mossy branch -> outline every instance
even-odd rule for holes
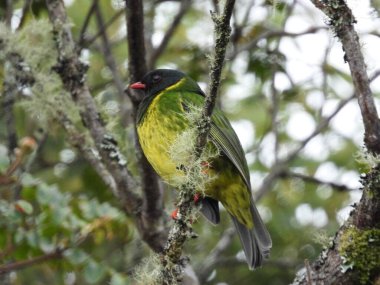
[[[376,164],[368,175],[362,175],[363,193],[361,200],[350,214],[350,217],[338,231],[331,246],[323,251],[318,259],[308,267],[308,274],[304,273],[297,276],[293,284],[309,284],[313,283],[336,284],[373,284],[380,280],[379,268],[380,244],[380,164]],[[370,87],[363,56],[361,52],[359,38],[353,26],[356,21],[351,11],[344,0],[331,0],[327,1],[311,0],[313,4],[328,16],[336,34],[341,41],[345,53],[344,59],[349,65],[354,86],[363,119],[365,130],[364,141],[369,152],[377,156],[380,152],[380,123]]]
[[[190,167],[185,168],[187,175],[197,177],[200,171],[196,163],[201,156],[206,145],[211,125],[211,117],[216,101],[227,45],[230,39],[231,30],[230,25],[230,20],[235,2],[234,0],[227,0],[222,14],[218,16],[215,12],[211,14],[215,27],[215,47],[211,62],[210,83],[210,87],[207,93],[204,107],[203,108],[199,120],[197,120],[197,134],[194,147],[194,152],[191,158],[193,163],[189,163]],[[179,193],[177,207],[177,217],[170,231],[168,240],[160,259],[162,268],[161,273],[162,280],[158,281],[164,284],[177,284],[181,279],[184,266],[189,258],[181,257],[184,244],[189,237],[192,238],[196,237],[192,229],[192,222],[194,218],[194,195],[198,185],[191,178],[178,187]]]
[[[118,196],[129,213],[137,213],[141,204],[141,199],[130,190],[133,188],[133,181],[125,166],[125,161],[119,151],[116,141],[107,132],[97,110],[96,105],[86,83],[86,77],[87,66],[80,61],[75,49],[75,45],[67,19],[66,11],[62,0],[46,0],[50,20],[53,26],[54,38],[58,55],[58,62],[55,67],[55,70],[61,78],[64,88],[70,93],[73,100],[81,109],[81,117],[84,124],[88,129],[94,142],[94,144],[108,170],[114,178],[118,189]]]
[[[329,23],[333,28],[335,33],[342,43],[343,51],[345,52],[344,59],[349,65],[357,99],[360,107],[365,129],[364,141],[369,152],[376,154],[380,154],[380,122],[377,111],[369,84],[370,82],[367,74],[366,67],[363,55],[361,51],[361,46],[358,35],[353,26],[356,22],[356,20],[347,4],[344,0],[331,0],[327,1],[315,0],[310,0],[313,4],[329,17],[330,21]]]

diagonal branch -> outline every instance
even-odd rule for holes
[[[89,11],[87,13],[82,27],[80,33],[78,44],[79,47],[82,47],[85,41],[86,36],[86,32],[92,16],[94,12],[95,6],[97,6],[98,2],[98,0],[93,0],[93,2],[90,7]]]
[[[349,65],[357,99],[361,110],[365,131],[364,140],[369,152],[376,154],[380,154],[380,122],[370,87],[369,81],[358,35],[353,26],[356,22],[352,12],[344,0],[330,1],[311,0],[312,3],[330,18],[330,25],[332,25],[336,34],[341,41],[345,54],[344,59]]]
[[[230,20],[235,2],[234,0],[228,0],[225,5],[223,13],[221,16],[213,13],[211,15],[215,25],[215,49],[211,63],[210,82],[209,89],[207,93],[204,107],[202,113],[198,129],[199,133],[196,144],[196,149],[198,157],[206,144],[209,131],[211,127],[210,120],[215,105],[221,78],[221,74],[224,62],[228,42],[229,42],[231,33]]]
[[[45,262],[49,260],[55,259],[59,259],[63,257],[63,254],[66,249],[66,248],[61,249],[57,248],[55,251],[39,256],[32,258],[27,260],[19,261],[13,263],[2,265],[0,265],[0,275],[9,272],[23,269],[27,267]]]
[[[351,191],[355,189],[349,187],[349,186],[342,184],[334,183],[336,182],[323,181],[313,176],[309,176],[301,173],[298,173],[290,171],[285,171],[279,175],[282,178],[297,178],[303,180],[303,181],[319,185],[326,185],[331,187],[335,189],[340,192],[341,192]]]
[[[379,268],[380,236],[380,190],[378,181],[380,176],[379,166],[377,164],[368,175],[362,174],[363,194],[359,203],[354,205],[354,209],[342,227],[338,230],[330,247],[320,254],[317,260],[308,267],[308,274],[302,273],[297,276],[293,284],[308,284],[321,282],[325,284],[373,284],[380,280]],[[311,0],[313,4],[328,16],[336,34],[341,40],[345,54],[344,58],[348,63],[363,119],[365,131],[365,141],[368,151],[376,155],[380,153],[380,124],[371,91],[364,61],[360,48],[359,38],[352,25],[356,22],[351,11],[343,0],[327,1]]]
[[[282,174],[287,167],[288,164],[298,156],[298,155],[312,139],[318,135],[327,127],[329,123],[339,112],[344,106],[354,98],[354,94],[348,98],[341,101],[334,111],[327,117],[320,121],[320,122],[315,129],[309,136],[299,143],[297,147],[284,158],[278,161],[272,168],[269,174],[265,178],[262,183],[262,184],[255,194],[255,199],[258,200],[264,196],[266,192],[270,190],[272,185]]]
[[[164,284],[174,284],[181,279],[183,268],[187,261],[187,258],[181,258],[184,245],[187,239],[196,237],[192,230],[191,221],[191,217],[193,213],[193,195],[196,186],[192,182],[187,182],[179,186],[179,201],[176,206],[178,207],[177,217],[170,231],[168,241],[161,256],[161,271]],[[200,157],[207,142],[208,135],[211,127],[211,117],[215,104],[219,86],[227,45],[230,39],[231,30],[230,25],[230,20],[235,2],[234,0],[227,0],[222,15],[218,15],[212,12],[212,18],[215,24],[215,35],[216,37],[215,48],[211,64],[210,81],[210,87],[207,93],[204,106],[199,120],[197,125],[198,133],[195,143],[195,152],[192,158],[195,162]],[[187,169],[189,175],[196,175],[197,171],[194,166]]]
[[[181,1],[180,8],[171,25],[166,32],[162,40],[158,46],[154,49],[149,59],[149,63],[148,66],[152,69],[156,64],[157,60],[165,50],[170,40],[175,32],[181,21],[183,17],[187,12],[191,6],[192,0],[183,0],[185,1]]]
[[[94,8],[95,16],[99,30],[102,43],[102,50],[104,55],[105,61],[112,74],[112,79],[116,88],[118,97],[121,107],[121,121],[123,126],[127,126],[131,123],[131,104],[128,99],[125,95],[124,90],[124,84],[120,75],[116,61],[112,54],[111,45],[105,28],[105,24],[101,10],[98,1],[94,1]]]
[[[81,50],[82,48],[86,48],[92,45],[94,41],[96,41],[101,35],[101,34],[106,32],[107,28],[115,22],[124,12],[125,11],[121,10],[119,11],[118,11],[113,15],[111,19],[108,20],[96,34],[88,38],[87,39],[85,35],[81,35],[80,38],[78,45],[78,49]],[[98,1],[100,0],[96,0]]]
[[[65,89],[71,94],[72,98],[81,109],[81,115],[83,123],[88,129],[94,142],[94,144],[107,170],[114,178],[117,188],[118,198],[126,211],[134,216],[137,227],[144,241],[148,243],[150,247],[157,251],[162,248],[164,234],[162,229],[157,228],[151,229],[146,224],[141,210],[142,206],[142,200],[133,190],[135,187],[134,182],[130,174],[125,167],[126,162],[120,152],[116,141],[107,133],[102,120],[99,115],[94,101],[85,80],[85,73],[87,68],[79,59],[75,50],[75,46],[67,20],[66,12],[62,0],[46,0],[50,19],[53,25],[53,29],[58,53],[58,64],[56,65],[55,70],[61,78]]]

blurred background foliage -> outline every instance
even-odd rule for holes
[[[272,236],[273,248],[270,258],[263,267],[251,273],[243,260],[239,240],[231,233],[229,217],[223,211],[221,225],[214,227],[201,218],[194,225],[199,237],[189,242],[185,249],[202,284],[289,284],[305,261],[315,259],[350,211],[350,207],[360,196],[359,174],[369,167],[361,160],[363,129],[350,78],[340,45],[325,24],[323,16],[306,0],[290,1],[263,1],[237,0],[233,23],[233,35],[225,66],[219,103],[232,122],[242,142],[250,166],[254,195],[259,198],[259,208]],[[76,150],[66,142],[65,132],[53,123],[44,128],[36,117],[43,109],[30,112],[20,103],[32,94],[20,89],[13,111],[18,139],[33,137],[20,143],[17,155],[10,153],[7,137],[6,106],[3,95],[0,119],[0,254],[1,265],[43,257],[47,260],[0,277],[0,284],[133,284],[133,270],[151,251],[141,241],[132,222],[96,173]],[[99,36],[99,26],[92,16],[84,35],[81,31],[93,1],[65,0],[75,40],[82,45],[81,58],[90,65],[87,75],[88,84],[110,129],[120,141],[130,169],[134,170],[134,143],[120,119],[121,99],[117,93]],[[163,52],[150,67],[178,68],[199,82],[203,89],[207,89],[209,57],[213,44],[213,30],[209,12],[217,1],[194,0],[181,19]],[[106,31],[119,74],[125,84],[129,83],[127,70],[128,60],[124,1],[98,1],[106,24]],[[348,1],[358,19],[364,49],[373,83],[375,96],[379,95],[380,85],[377,79],[378,55],[373,52],[379,45],[379,1],[366,2],[364,11],[356,1]],[[180,9],[180,1],[144,1],[147,59],[160,43]],[[47,19],[46,3],[41,0],[26,1],[14,0],[10,16],[5,0],[0,2],[0,19],[6,21],[14,32],[21,30],[37,19]],[[208,260],[220,239],[227,240],[216,260]],[[174,193],[165,191],[166,212],[173,209]],[[5,65],[2,58],[0,80],[3,85]]]

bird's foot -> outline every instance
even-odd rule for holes
[[[201,195],[198,193],[196,193],[193,198],[194,203],[197,204],[198,204],[198,203],[201,199]]]
[[[195,194],[194,195],[193,200],[195,205],[197,205],[200,201],[202,197],[201,198],[201,194],[197,193]],[[178,213],[179,209],[177,207],[176,209],[172,211],[171,215],[170,215],[173,220],[177,220],[178,218]]]
[[[171,216],[171,217],[173,220],[177,220],[178,218],[178,208],[176,208],[176,209],[172,211]]]
[[[202,170],[200,171],[204,174],[208,174],[209,172],[210,167],[211,169],[211,163],[210,163],[207,161],[202,161],[201,164]]]

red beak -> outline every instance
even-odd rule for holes
[[[131,84],[129,87],[132,89],[145,89],[146,87],[146,85],[140,82],[138,82]]]

